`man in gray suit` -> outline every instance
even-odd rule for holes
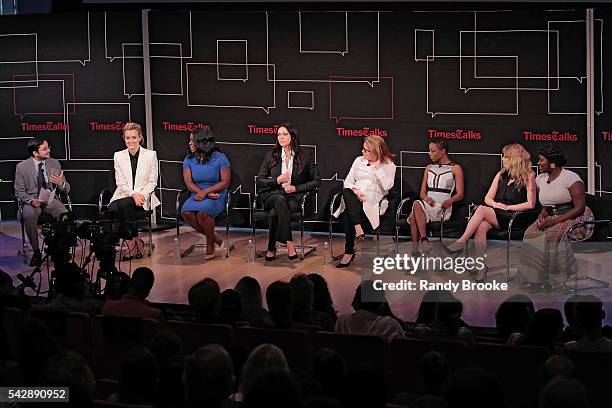
[[[60,191],[68,193],[70,188],[63,175],[60,164],[57,160],[50,157],[51,149],[47,141],[43,138],[34,138],[28,141],[27,148],[31,157],[18,163],[16,167],[14,185],[15,195],[23,204],[23,220],[28,238],[34,252],[29,266],[38,266],[41,261],[41,254],[38,237],[37,219],[42,213],[49,214],[57,219],[67,210],[57,195],[53,201],[46,203],[39,200],[39,194],[42,187],[51,190],[55,188]]]

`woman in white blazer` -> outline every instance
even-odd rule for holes
[[[157,207],[160,203],[154,193],[158,178],[158,165],[156,152],[140,146],[144,139],[140,124],[129,122],[123,127],[123,136],[127,149],[115,152],[114,159],[115,178],[117,187],[110,201],[109,210],[121,223],[128,222],[133,222],[142,217],[144,211]],[[127,250],[123,255],[123,259],[141,258],[144,251],[144,244],[141,239],[135,238],[127,242]]]
[[[384,199],[379,210],[379,202],[394,185],[396,166],[393,162],[394,155],[390,151],[384,139],[379,136],[369,136],[364,139],[362,151],[362,156],[357,157],[353,163],[349,172],[345,179],[341,204],[333,216],[338,217],[344,212],[343,221],[346,237],[344,254],[337,268],[348,267],[354,258],[354,239],[361,239],[364,235],[363,223],[368,221],[374,230],[379,226],[379,216],[387,210],[388,202]]]

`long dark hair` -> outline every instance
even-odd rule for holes
[[[297,128],[293,125],[291,123],[285,122],[278,127],[285,127],[291,136],[291,148],[295,158],[295,162],[297,166],[295,170],[299,172],[301,169],[302,161],[302,157]],[[282,148],[279,143],[277,137],[276,142],[272,152],[272,156],[271,167],[275,166],[281,161],[282,153]]]
[[[196,149],[194,153],[189,152],[189,157],[191,158],[195,157],[199,163],[203,164],[207,162],[215,151],[220,151],[215,142],[214,136],[212,130],[208,127],[196,130],[191,134],[192,140]]]

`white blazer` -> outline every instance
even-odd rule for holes
[[[380,201],[394,185],[396,165],[391,162],[382,164],[375,171],[372,166],[368,166],[368,161],[363,156],[359,156],[354,161],[344,182],[344,188],[356,188],[366,195],[366,199],[363,205],[363,209],[372,227],[376,229],[380,223],[379,217],[386,212],[388,205],[387,199],[381,203],[380,212],[378,206]],[[344,200],[342,200],[340,206],[334,214],[334,217],[338,218],[345,208]]]
[[[149,195],[151,201],[152,209],[161,204],[154,192],[157,185],[158,177],[158,164],[156,152],[145,148],[141,146],[140,148],[135,179],[135,183],[133,183],[131,164],[128,149],[120,151],[114,153],[114,162],[115,178],[117,187],[110,201],[111,202],[123,198],[130,197],[135,193],[141,193],[145,198],[144,210],[149,210]]]

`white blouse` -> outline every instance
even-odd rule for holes
[[[541,205],[548,206],[563,204],[571,202],[572,200],[569,190],[574,183],[578,181],[582,182],[580,176],[574,172],[563,168],[558,176],[552,182],[548,183],[548,179],[549,175],[546,173],[539,174],[536,178],[536,183],[539,193],[538,197]]]
[[[368,161],[363,156],[359,156],[354,161],[344,182],[344,188],[356,188],[365,194],[366,199],[363,205],[363,209],[371,225],[375,230],[379,225],[379,217],[386,212],[389,203],[386,199],[381,203],[380,212],[379,214],[378,207],[380,201],[394,185],[396,166],[393,162],[378,164],[376,170],[373,165],[368,165]],[[338,209],[334,214],[337,219],[344,210],[345,206],[343,199]]]

